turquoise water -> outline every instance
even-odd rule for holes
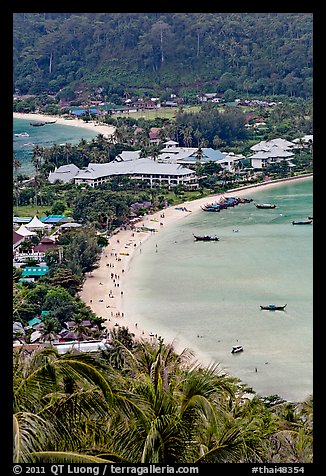
[[[25,132],[30,135],[27,137],[19,137],[13,136],[13,146],[14,158],[20,160],[22,165],[17,172],[20,174],[33,175],[35,171],[31,161],[33,145],[39,145],[45,147],[51,147],[55,144],[63,144],[68,143],[75,144],[79,142],[82,138],[88,141],[95,137],[99,134],[93,131],[73,126],[56,124],[49,124],[42,127],[32,127],[29,120],[13,118],[13,134],[16,134]]]
[[[261,395],[277,394],[290,401],[302,400],[312,392],[313,322],[313,246],[312,242],[313,225],[293,226],[291,222],[312,216],[312,178],[301,181],[281,184],[269,189],[258,191],[248,191],[247,197],[253,197],[256,203],[275,203],[278,208],[269,210],[257,210],[253,203],[244,204],[216,213],[199,212],[190,214],[183,222],[172,226],[143,244],[143,252],[135,257],[129,273],[130,289],[125,299],[126,310],[141,321],[146,328],[168,339],[173,339],[194,350],[202,361],[219,363],[221,368],[238,377]],[[194,242],[192,234],[217,234],[220,238],[219,242]],[[286,311],[260,311],[260,304],[287,304]],[[239,343],[244,346],[244,353],[230,354],[232,346]]]

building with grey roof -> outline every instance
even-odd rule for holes
[[[293,166],[291,159],[294,155],[292,150],[295,146],[294,143],[281,138],[279,138],[266,141],[262,141],[249,148],[255,153],[247,158],[251,160],[251,164],[253,168],[258,169],[264,168],[269,165],[281,162],[281,161],[286,160],[289,166]]]
[[[123,151],[115,157],[115,161],[118,162],[133,160],[139,159],[140,158],[141,150],[137,150],[135,151]]]
[[[74,178],[80,169],[75,165],[73,164],[68,164],[58,167],[59,168],[56,167],[54,171],[49,173],[49,175],[48,179],[50,183],[54,183],[58,181],[63,183],[67,183],[72,182]]]
[[[279,149],[288,150],[293,148],[295,144],[293,142],[280,138],[275,138],[277,139],[273,139],[266,141],[262,141],[250,147],[251,150],[255,152],[262,151],[269,151],[273,149]]]
[[[86,184],[94,187],[109,180],[115,176],[126,176],[132,179],[139,180],[147,183],[151,186],[173,186],[181,184],[192,187],[197,187],[197,177],[195,171],[178,164],[169,164],[160,163],[148,158],[139,158],[141,159],[118,162],[112,162],[100,164],[94,163],[89,163],[87,168],[79,170],[74,179],[75,184]]]
[[[176,146],[174,141],[169,141],[163,144],[166,146],[161,150],[161,152],[158,157],[158,162],[171,163],[175,163],[186,166],[193,166],[197,163],[204,164],[211,161],[216,162],[220,161],[224,158],[224,154],[218,150],[215,150],[211,148],[202,148],[200,160],[198,160],[197,155],[198,151],[198,147],[182,147]]]

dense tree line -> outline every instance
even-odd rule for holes
[[[175,124],[176,134],[181,144],[188,147],[201,146],[217,148],[222,145],[230,145],[234,142],[246,139],[248,135],[245,126],[245,117],[242,111],[233,107],[227,108],[224,112],[220,112],[216,107],[208,105],[200,111],[195,113],[183,112],[179,112],[176,117]]]
[[[243,94],[251,93],[264,95],[285,94],[291,96],[309,97],[312,93],[312,14],[306,13],[14,13],[14,87],[22,93],[58,92],[62,88],[83,83],[92,88],[101,87],[105,96],[115,94],[121,97],[131,88],[165,92],[167,87],[179,89],[204,85],[207,90],[224,93],[230,90]]]

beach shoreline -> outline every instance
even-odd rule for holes
[[[274,187],[293,180],[303,180],[312,178],[313,174],[305,174],[305,175],[261,183],[230,190],[222,194],[216,194],[174,205],[141,218],[137,226],[156,230],[150,231],[123,229],[118,229],[109,240],[109,245],[103,249],[98,267],[87,275],[79,297],[98,315],[106,319],[104,324],[109,331],[118,326],[125,326],[134,334],[136,339],[152,340],[162,336],[165,342],[172,344],[176,352],[180,352],[186,347],[190,347],[181,339],[168,336],[149,335],[156,329],[149,329],[139,316],[133,315],[132,306],[125,303],[125,298],[130,291],[130,284],[128,280],[128,272],[136,255],[142,252],[142,244],[153,236],[163,232],[170,226],[186,219],[193,213],[200,212],[203,205],[218,200],[222,197],[235,196],[239,198],[248,197],[249,192],[254,193],[263,189]],[[198,360],[205,365],[210,365],[203,355],[199,356],[196,350],[192,349]]]
[[[76,127],[93,131],[98,134],[102,134],[106,138],[110,137],[114,134],[116,127],[112,126],[96,121],[92,121],[86,122],[81,119],[66,119],[62,117],[54,115],[48,115],[37,113],[21,113],[13,112],[13,118],[26,120],[43,122],[50,121],[57,121],[54,123],[61,125]]]

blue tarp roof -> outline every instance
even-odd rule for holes
[[[25,267],[22,272],[22,277],[29,276],[42,276],[48,273],[48,268],[47,266],[35,267]]]
[[[40,218],[40,221],[44,223],[57,223],[61,221],[62,219],[67,218],[65,215],[47,215],[49,216],[44,216]]]
[[[78,109],[70,110],[70,113],[78,116],[84,114],[85,112],[96,113],[97,113],[97,109],[96,108],[92,108],[88,109],[84,108],[85,109]]]
[[[13,217],[13,223],[21,224],[28,223],[32,220],[32,217]]]
[[[28,326],[32,326],[31,327],[34,325],[38,324],[42,322],[40,318],[36,317],[34,318],[29,321],[28,322]]]

